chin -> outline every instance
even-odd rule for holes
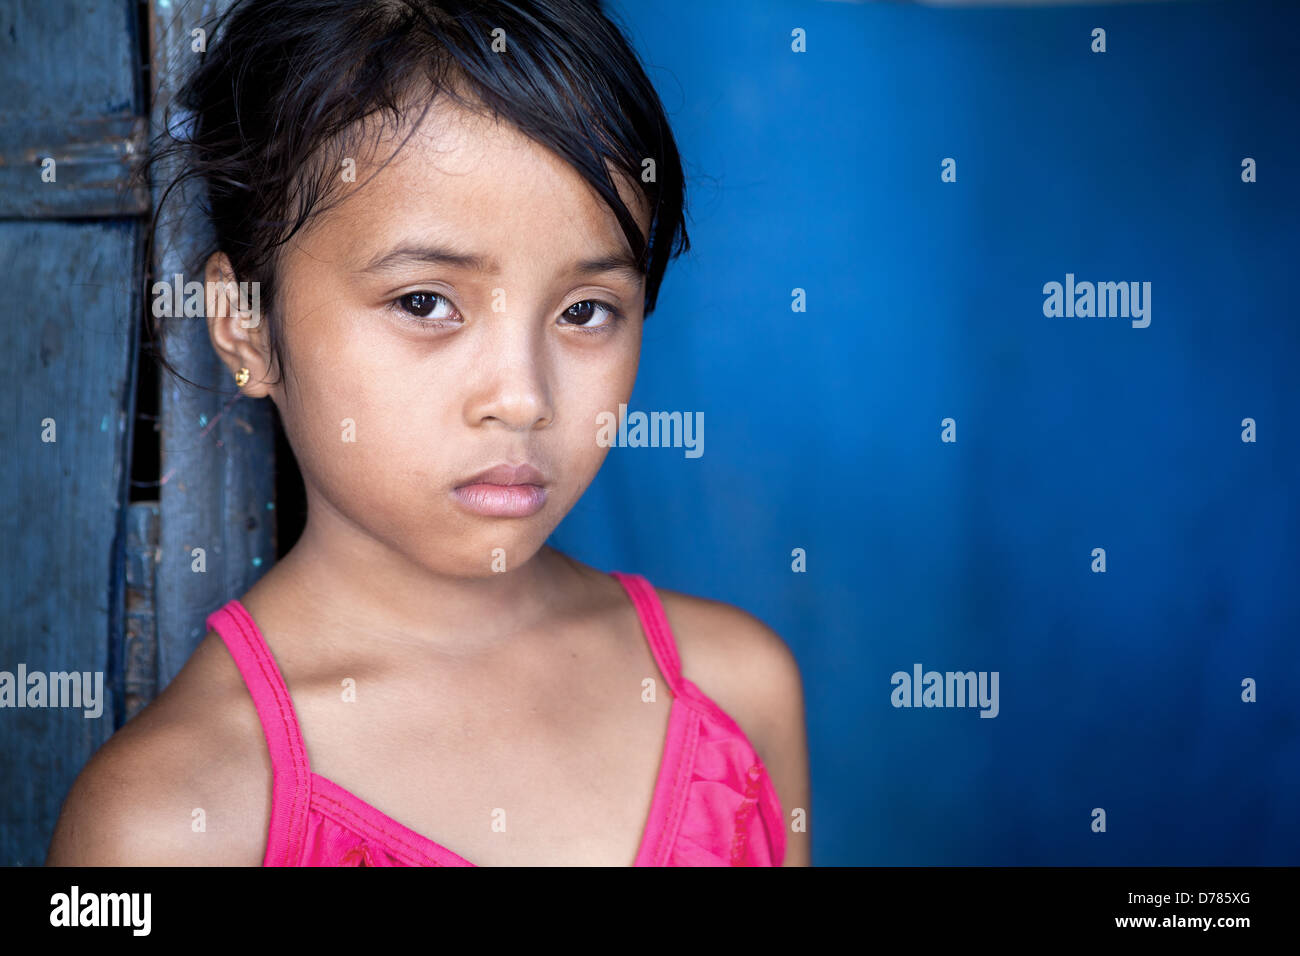
[[[455,547],[428,555],[423,563],[438,574],[465,579],[484,579],[504,576],[520,568],[541,551],[550,529],[531,529],[503,527],[494,532],[490,529],[472,534],[458,536]]]

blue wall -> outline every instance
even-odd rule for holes
[[[656,585],[736,603],[764,619],[791,644],[804,674],[814,792],[811,814],[815,864],[1299,864],[1300,519],[1297,509],[1300,332],[1289,289],[1297,274],[1300,18],[1291,4],[1243,2],[955,10],[874,3],[635,1],[619,6],[671,114],[690,175],[693,253],[670,267],[658,310],[650,317],[632,410],[704,412],[704,455],[688,459],[682,449],[618,448],[552,543],[599,567],[644,572]],[[991,720],[970,709],[892,707],[892,673],[924,669],[998,671],[1001,712]],[[1046,318],[1043,285],[1076,280],[1151,282],[1151,325],[1135,329],[1127,318]],[[1090,53],[1092,28],[1106,28],[1108,52]],[[1242,158],[1257,160],[1258,182],[1242,183]],[[807,549],[807,572],[791,571],[791,549]],[[957,160],[957,182],[940,182],[943,158]],[[957,442],[940,441],[940,421],[955,418]],[[790,51],[793,28],[807,31],[807,53]],[[1256,680],[1258,702],[1242,702],[1242,679]],[[793,288],[806,289],[807,312],[791,311]],[[1095,807],[1106,809],[1106,833],[1091,832]],[[1245,417],[1257,421],[1257,442],[1241,441]],[[1093,548],[1105,548],[1106,573],[1093,573]]]

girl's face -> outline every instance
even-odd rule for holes
[[[512,128],[463,111],[442,97],[404,147],[384,166],[399,140],[388,139],[373,153],[339,169],[344,201],[315,220],[283,251],[276,306],[289,386],[258,384],[273,377],[263,327],[243,332],[236,322],[219,322],[212,338],[233,368],[248,365],[253,373],[243,393],[275,400],[307,485],[311,532],[343,535],[360,558],[387,549],[437,574],[479,577],[516,568],[534,554],[594,478],[608,449],[597,443],[598,416],[627,402],[635,379],[641,342],[644,286],[613,213],[570,165]],[[619,190],[647,233],[649,216],[639,192],[625,181]],[[530,465],[537,474],[493,475],[474,482],[488,468]],[[501,488],[519,481],[535,487]]]

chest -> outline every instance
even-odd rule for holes
[[[311,770],[392,821],[478,865],[631,865],[640,849],[659,782],[674,700],[661,684],[653,700],[644,690],[643,677],[657,677],[654,663],[633,658],[626,661],[604,661],[578,682],[512,677],[485,685],[430,676],[414,681],[410,672],[382,682],[373,676],[358,681],[350,700],[343,680],[338,695],[313,692],[297,708]]]

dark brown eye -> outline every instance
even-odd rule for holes
[[[424,318],[431,317],[438,304],[446,301],[442,296],[427,292],[414,292],[401,296],[398,301],[402,308],[411,314]]]
[[[621,316],[613,306],[598,300],[584,300],[574,304],[564,311],[563,317],[568,323],[585,328],[598,328],[611,324]]]
[[[439,294],[426,291],[417,291],[400,296],[392,303],[405,314],[416,321],[412,324],[442,326],[450,322],[460,321],[460,317],[450,300]]]

